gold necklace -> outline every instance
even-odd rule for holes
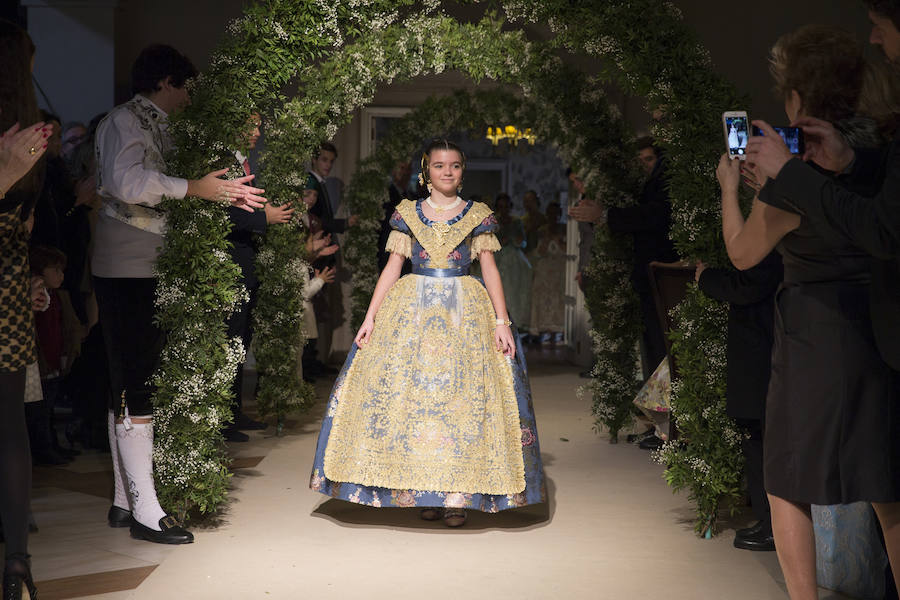
[[[462,199],[457,196],[456,200],[450,204],[444,205],[440,205],[434,202],[430,197],[426,198],[426,203],[437,213],[445,212],[453,209],[459,206],[460,203],[462,203]]]

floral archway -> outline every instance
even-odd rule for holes
[[[268,197],[276,204],[295,202],[311,150],[349,120],[354,110],[372,99],[376,84],[456,68],[476,80],[487,77],[521,86],[526,98],[564,71],[552,48],[602,57],[605,79],[616,81],[626,92],[647,98],[648,108],[665,110],[653,132],[669,153],[674,221],[672,236],[683,257],[703,257],[711,264],[724,264],[713,170],[718,151],[718,112],[740,102],[731,86],[712,71],[708,57],[672,4],[649,0],[613,0],[582,7],[563,0],[500,2],[510,23],[547,22],[555,37],[545,49],[491,14],[478,24],[463,24],[439,15],[440,2],[329,0],[272,0],[247,6],[243,17],[229,24],[228,35],[213,57],[209,70],[192,83],[192,106],[171,125],[178,149],[172,159],[178,173],[193,176],[230,163],[230,148],[240,148],[249,114],[256,110],[267,116],[267,150],[262,159]],[[225,501],[228,476],[226,459],[218,431],[228,407],[228,382],[240,357],[240,347],[225,338],[223,321],[240,297],[236,268],[228,262],[224,237],[229,224],[218,207],[191,199],[166,202],[170,229],[160,261],[159,320],[170,336],[156,380],[159,390],[155,399],[159,440],[155,453],[160,493],[166,506],[182,514],[193,508],[213,512]],[[676,488],[688,487],[697,506],[697,530],[713,528],[721,500],[735,495],[740,477],[740,450],[727,433],[732,426],[722,412],[724,354],[721,329],[714,328],[724,310],[692,292],[682,311],[682,330],[696,333],[693,344],[678,343],[676,352],[704,352],[677,358],[686,365],[673,402],[682,438],[678,451],[663,449],[669,483]],[[284,349],[299,342],[302,241],[290,227],[272,228],[259,259],[262,285],[257,323],[267,328],[261,336],[283,353],[276,362],[260,351],[261,404],[302,407],[310,395],[285,369]],[[635,190],[620,160],[620,179],[614,175],[622,138],[610,142],[584,107],[600,114],[607,108],[602,96],[586,96],[576,104],[585,125],[568,148],[575,168],[586,174],[587,191],[610,204],[626,202]],[[594,262],[601,272],[610,272],[624,250],[601,235],[599,247],[619,249]],[[371,230],[379,200],[370,198],[352,208],[362,214],[361,231]],[[301,92],[289,100],[281,90],[292,80]],[[602,300],[605,309],[619,310],[617,295]],[[565,97],[566,83],[556,79],[556,94]],[[596,379],[596,392],[617,381]],[[350,189],[351,202],[364,201]]]

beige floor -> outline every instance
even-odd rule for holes
[[[550,506],[491,515],[470,514],[470,524],[457,531],[419,520],[415,512],[393,509],[376,510],[331,500],[307,489],[321,411],[293,424],[287,437],[273,438],[255,432],[252,442],[240,448],[243,455],[265,454],[256,468],[236,471],[232,505],[219,527],[197,530],[195,544],[173,548],[132,541],[124,531],[96,528],[96,513],[105,514],[106,501],[65,498],[67,509],[89,510],[97,539],[72,540],[58,547],[53,543],[52,508],[36,501],[37,520],[46,524],[34,539],[33,548],[39,579],[62,577],[80,569],[64,560],[87,562],[121,557],[121,565],[160,564],[135,590],[90,596],[97,599],[230,598],[430,599],[489,598],[493,600],[642,598],[758,600],[787,598],[775,554],[734,550],[730,528],[713,540],[698,539],[691,530],[692,507],[683,495],[673,495],[662,479],[662,467],[648,461],[648,454],[629,444],[609,445],[605,436],[594,434],[586,401],[577,399],[575,390],[581,383],[575,369],[554,361],[533,361],[531,374],[541,445],[551,496]],[[819,597],[834,600],[843,597],[824,590]],[[746,525],[746,518],[729,522],[729,527]]]

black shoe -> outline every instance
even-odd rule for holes
[[[770,531],[771,529],[771,523],[768,521],[761,520],[750,527],[736,530],[736,536],[743,537],[756,535],[763,530]]]
[[[3,582],[2,586],[3,600],[21,600],[23,593],[27,591],[29,598],[37,600],[37,591],[33,581],[30,569],[30,556],[26,554],[21,554],[17,553],[6,556],[5,569],[3,575]]]
[[[223,430],[223,435],[226,441],[233,442],[246,442],[250,439],[248,435],[232,427]]]
[[[192,543],[194,539],[193,535],[178,524],[174,517],[170,516],[166,516],[159,520],[159,525],[162,531],[157,531],[142,524],[135,519],[130,526],[130,534],[132,538],[163,544],[183,544]]]
[[[268,426],[266,423],[254,420],[243,414],[242,414],[237,417],[234,427],[239,430],[265,430]]]
[[[109,527],[118,528],[129,527],[132,523],[133,519],[132,512],[112,504],[108,512],[107,518]]]
[[[658,450],[663,446],[663,441],[658,436],[652,435],[639,442],[639,448],[645,450]]]
[[[635,434],[629,434],[625,440],[629,443],[639,443],[645,439],[655,434],[655,427],[651,427],[641,433]]]
[[[764,528],[758,531],[754,534],[742,536],[736,534],[733,544],[735,548],[756,551],[775,551],[775,543],[772,531]]]

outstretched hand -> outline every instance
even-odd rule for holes
[[[515,358],[515,342],[510,327],[506,325],[497,325],[494,330],[494,335],[497,351],[511,358]]]
[[[188,185],[188,195],[196,196],[207,200],[220,201],[225,200],[235,207],[251,212],[258,208],[262,208],[267,199],[258,195],[264,193],[264,189],[252,187],[246,184],[254,179],[255,175],[249,175],[230,180],[221,179],[230,170],[226,168],[211,172],[198,180],[189,180]]]
[[[289,222],[294,212],[294,210],[289,203],[278,206],[267,203],[264,208],[267,224],[281,224]]]

